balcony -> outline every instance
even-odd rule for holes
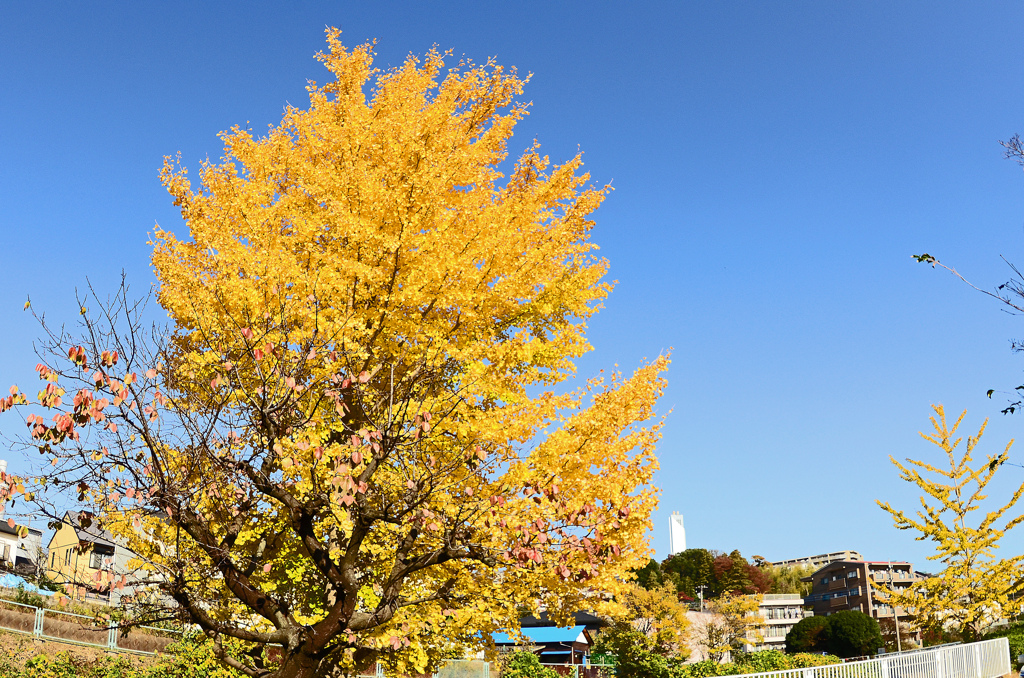
[[[839,597],[835,597],[829,600],[829,604],[830,608],[845,606],[848,604],[848,598],[845,596],[841,596]]]

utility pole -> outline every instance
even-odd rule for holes
[[[700,612],[704,612],[703,599],[703,591],[708,587],[704,585],[700,585],[694,588],[697,588],[700,604],[699,602],[700,607],[699,608]]]
[[[901,653],[901,645],[899,624],[898,615],[898,607],[894,605],[892,606],[897,646],[897,651]],[[890,590],[894,590],[893,581],[893,573],[892,562],[888,561],[888,567]]]

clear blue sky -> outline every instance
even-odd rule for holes
[[[911,261],[911,254],[929,251],[990,288],[1007,277],[1000,254],[1024,264],[1024,173],[1002,157],[998,141],[1024,130],[1024,6],[1014,3],[647,2],[614,4],[591,1],[516,3],[51,3],[6,4],[0,12],[0,267],[0,383],[33,383],[31,341],[39,332],[21,307],[27,295],[54,320],[75,320],[72,292],[88,275],[99,289],[113,289],[122,267],[140,290],[150,285],[147,236],[155,222],[182,232],[179,216],[156,179],[162,156],[180,151],[190,168],[221,154],[216,132],[250,120],[255,129],[277,121],[286,102],[303,105],[305,80],[326,78],[314,59],[326,25],[338,25],[349,46],[377,37],[378,64],[388,66],[435,44],[480,61],[489,56],[535,74],[525,96],[534,105],[512,148],[525,148],[535,135],[554,160],[565,160],[580,147],[597,182],[612,181],[616,190],[597,215],[595,235],[619,284],[591,328],[595,351],[580,364],[583,376],[616,363],[627,369],[671,346],[676,352],[662,409],[672,408],[660,449],[662,500],[651,541],[661,557],[668,549],[668,514],[685,513],[689,544],[779,559],[849,547],[872,559],[911,559],[922,566],[929,549],[895,530],[873,501],[882,497],[910,509],[917,493],[900,482],[886,458],[932,454],[916,433],[927,424],[930,402],[967,409],[970,427],[991,416],[987,450],[994,451],[1024,428],[1024,416],[1000,416],[1005,398],[985,399],[987,388],[1009,390],[1024,380],[1024,357],[1010,353],[1009,338],[1024,337],[1024,324],[947,275]],[[1006,467],[995,496],[1008,493],[1024,468]],[[15,435],[21,425],[9,415],[0,419],[0,431]],[[1007,545],[1014,553],[1024,549],[1024,534]],[[1013,460],[1024,463],[1024,440]]]

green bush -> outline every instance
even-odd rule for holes
[[[87,659],[67,651],[62,651],[51,654],[36,654],[21,663],[17,657],[0,657],[0,678],[245,678],[242,674],[223,666],[214,658],[211,643],[201,636],[183,640],[168,647],[168,651],[176,653],[164,655],[151,662],[141,662],[136,658],[129,655],[110,655],[95,659]],[[553,674],[542,678],[558,678]]]
[[[518,651],[511,654],[505,664],[502,673],[502,678],[558,678],[558,674],[552,669],[541,664],[537,656],[531,652],[523,651]]]
[[[754,652],[735,653],[734,663],[741,668],[743,673],[755,673],[789,669],[794,668],[790,659],[785,653],[774,649]]]
[[[47,606],[46,602],[41,595],[32,591],[27,591],[22,583],[18,583],[14,597],[14,602],[41,608]]]
[[[842,663],[841,658],[831,655],[819,655],[804,653],[788,655],[777,650],[766,650],[748,653],[736,653],[736,661],[729,663],[720,663],[710,660],[703,661],[676,667],[671,678],[706,678],[714,676],[740,675],[772,671],[795,669]]]
[[[837,656],[829,654],[803,653],[795,653],[797,654],[788,655],[793,663],[792,668],[805,668],[842,663],[842,659]]]

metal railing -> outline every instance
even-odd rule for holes
[[[0,603],[0,629],[21,633],[43,639],[102,648],[110,650],[149,655],[153,655],[163,651],[181,636],[181,631],[145,626],[134,627],[124,633],[116,626],[97,623],[94,617],[46,608],[42,608],[3,599]]]
[[[929,648],[908,652],[883,655],[877,658],[840,664],[751,674],[747,674],[747,678],[761,677],[784,678],[999,678],[1011,672],[1008,640],[1004,637],[973,643]]]

